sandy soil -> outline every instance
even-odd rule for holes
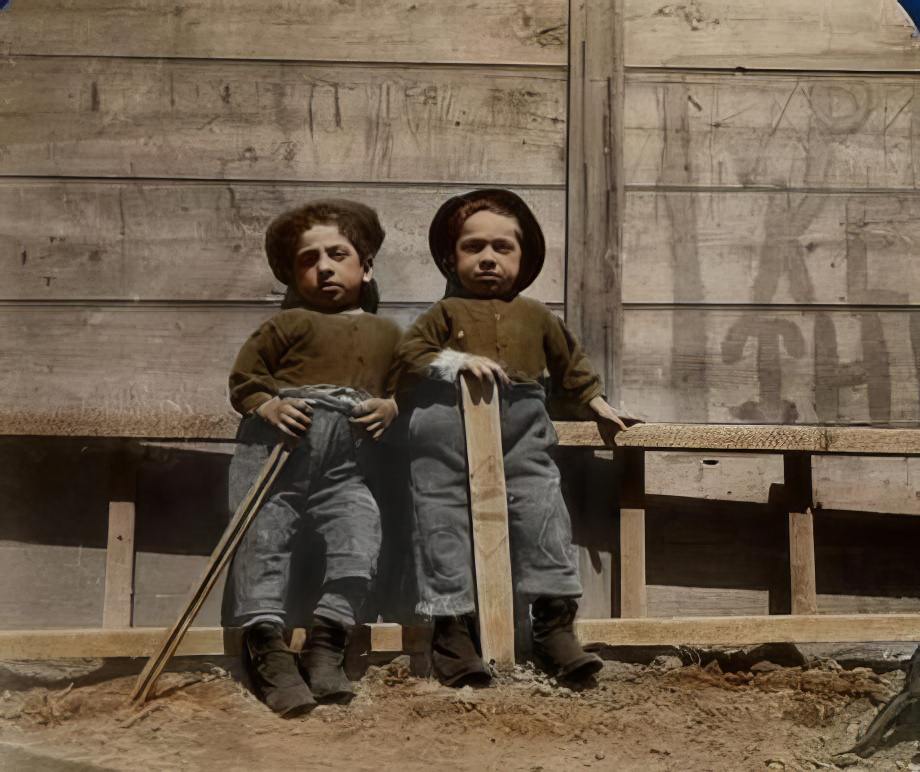
[[[526,668],[518,668],[492,689],[455,691],[410,675],[405,657],[384,666],[370,668],[359,684],[359,697],[349,706],[322,706],[306,717],[286,721],[275,717],[235,680],[218,667],[204,673],[167,673],[161,680],[157,698],[138,710],[124,704],[134,678],[117,678],[89,686],[4,692],[0,698],[0,768],[22,770],[198,770],[387,769],[526,770],[530,772],[583,769],[704,770],[822,769],[848,766],[853,769],[920,769],[920,724],[908,725],[870,760],[832,755],[847,749],[873,716],[879,703],[898,690],[904,678],[900,671],[879,675],[864,667],[849,671],[828,660],[812,668],[786,668],[760,662],[749,671],[722,673],[718,666],[681,665],[677,658],[662,658],[648,667],[608,661],[595,689],[575,693]]]

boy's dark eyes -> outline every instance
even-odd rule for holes
[[[461,242],[461,249],[465,252],[471,254],[475,254],[482,251],[490,242],[483,240],[473,240]],[[497,240],[491,243],[492,248],[496,251],[502,253],[508,253],[514,250],[514,244],[505,240]]]

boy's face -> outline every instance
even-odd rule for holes
[[[465,220],[454,250],[453,263],[457,277],[462,286],[476,297],[492,298],[509,295],[519,275],[522,256],[520,244],[520,227],[516,218],[484,210],[473,214]]]
[[[320,311],[332,313],[359,306],[362,285],[372,279],[372,266],[362,265],[360,257],[351,242],[341,233],[336,225],[315,225],[302,233],[296,249],[293,270],[293,278],[297,291],[310,307]]]

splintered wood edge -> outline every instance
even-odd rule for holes
[[[617,448],[640,448],[652,450],[727,451],[774,453],[790,452],[901,456],[920,455],[920,429],[881,429],[862,427],[837,427],[784,425],[686,424],[650,423],[635,426],[617,436]],[[70,413],[26,414],[0,410],[0,436],[37,437],[126,438],[141,440],[208,440],[226,441],[235,439],[239,419],[235,414],[179,415],[171,414],[123,413],[93,410]],[[563,422],[554,423],[560,446],[602,449],[605,445],[594,422]]]
[[[581,642],[617,646],[733,646],[769,643],[835,643],[914,642],[920,640],[920,614],[852,614],[844,615],[760,616],[578,620],[575,629]],[[122,630],[94,629],[0,631],[0,660],[43,660],[73,658],[149,657],[166,631],[162,628],[127,628]],[[176,652],[176,656],[237,656],[240,652],[241,630],[231,628],[203,627],[190,629]],[[412,635],[417,629],[390,623],[370,624],[371,651],[397,653],[407,650],[403,642],[418,639],[412,648],[424,645],[425,636]]]

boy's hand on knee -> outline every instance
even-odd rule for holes
[[[642,422],[641,420],[628,415],[622,414],[606,402],[602,397],[598,396],[589,402],[589,406],[595,414],[599,432],[605,443],[610,446],[614,445],[616,434],[627,429],[628,427]]]
[[[394,399],[371,398],[355,405],[352,412],[354,417],[350,419],[352,423],[362,426],[371,436],[374,440],[378,440],[393,421],[398,416],[398,409]]]
[[[255,413],[263,419],[284,433],[294,438],[299,438],[307,431],[312,421],[311,417],[313,409],[305,399],[297,398],[285,398],[275,397],[256,408]]]
[[[464,362],[460,368],[460,372],[467,372],[484,383],[496,383],[500,382],[505,385],[510,385],[511,380],[500,365],[487,357],[471,355]]]

